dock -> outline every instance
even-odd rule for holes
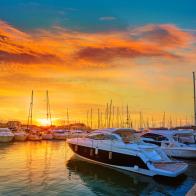
[[[187,192],[186,196],[196,196],[196,182],[191,189]]]

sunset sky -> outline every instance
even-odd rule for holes
[[[196,70],[196,0],[155,0],[145,1],[139,0],[135,1],[125,0],[66,0],[62,1],[52,0],[0,0],[0,121],[21,119],[24,123],[27,119],[31,90],[34,90],[34,121],[46,117],[46,100],[45,90],[49,91],[52,115],[56,119],[64,119],[68,107],[71,120],[86,120],[86,111],[92,108],[96,112],[98,108],[102,109],[111,98],[115,106],[121,107],[129,104],[130,111],[134,116],[141,110],[147,117],[162,118],[162,113],[166,112],[167,117],[187,119],[191,120],[193,113],[193,91],[192,72]]]

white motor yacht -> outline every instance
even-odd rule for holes
[[[106,129],[94,131],[89,134],[84,138],[72,138],[67,140],[70,147],[77,156],[91,162],[107,166],[125,170],[151,176],[159,175],[164,176],[175,177],[185,172],[188,166],[187,164],[182,162],[176,161],[172,161],[161,148],[153,144],[147,144],[142,141],[136,137],[135,130],[126,128],[110,128]]]
[[[14,135],[9,128],[0,128],[0,142],[9,142],[13,140],[14,136]]]
[[[69,134],[68,138],[74,138],[83,137],[87,136],[88,133],[86,131],[80,130],[69,130]]]
[[[195,133],[191,130],[154,130],[143,134],[141,137],[144,142],[149,143],[155,144],[161,147],[167,154],[169,156],[181,158],[196,158],[196,146],[195,142],[196,142],[194,134]]]
[[[27,140],[28,134],[24,131],[15,131],[14,134],[14,140],[17,141],[23,141]]]
[[[56,130],[53,130],[53,138],[57,140],[66,140],[67,139],[69,135],[69,131],[64,130],[60,129]]]

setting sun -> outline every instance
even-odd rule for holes
[[[47,126],[51,125],[51,120],[49,119],[41,118],[37,120],[38,124],[41,126]]]

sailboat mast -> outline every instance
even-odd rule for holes
[[[111,123],[111,119],[112,109],[112,99],[110,102],[109,110],[109,114],[108,127],[110,128]]]
[[[89,111],[87,109],[86,118],[86,124],[88,127],[89,123]]]
[[[30,123],[32,126],[32,122],[33,112],[33,92],[32,90],[31,103],[31,110]]]
[[[196,127],[196,95],[195,82],[196,78],[195,80],[195,72],[193,72],[193,85],[194,99],[194,124]]]
[[[117,128],[119,128],[119,107],[117,107]]]
[[[162,127],[165,127],[165,113],[164,111],[162,123]]]
[[[68,107],[67,110],[67,124],[69,124],[69,116]]]
[[[91,130],[93,125],[92,121],[92,117],[93,113],[92,115],[93,112],[91,107],[90,114],[91,126]]]
[[[100,112],[98,107],[98,117],[97,121],[98,123],[97,127],[100,128]]]
[[[28,129],[31,124],[32,126],[32,115],[33,101],[33,90],[32,90],[30,102],[29,111],[28,117],[27,128]]]
[[[50,123],[52,127],[52,120],[51,116],[50,105],[49,100],[48,89],[46,92],[47,106],[47,122],[49,118],[50,119]]]
[[[127,112],[126,110],[127,115],[127,119],[125,120],[127,120],[126,124],[128,128],[129,126],[129,109],[127,104]]]
[[[140,128],[143,128],[143,116],[141,111],[140,114]]]
[[[47,114],[46,112],[47,119],[47,123],[48,121],[49,115],[48,111],[49,113],[48,100],[48,89],[46,92],[46,108]]]

